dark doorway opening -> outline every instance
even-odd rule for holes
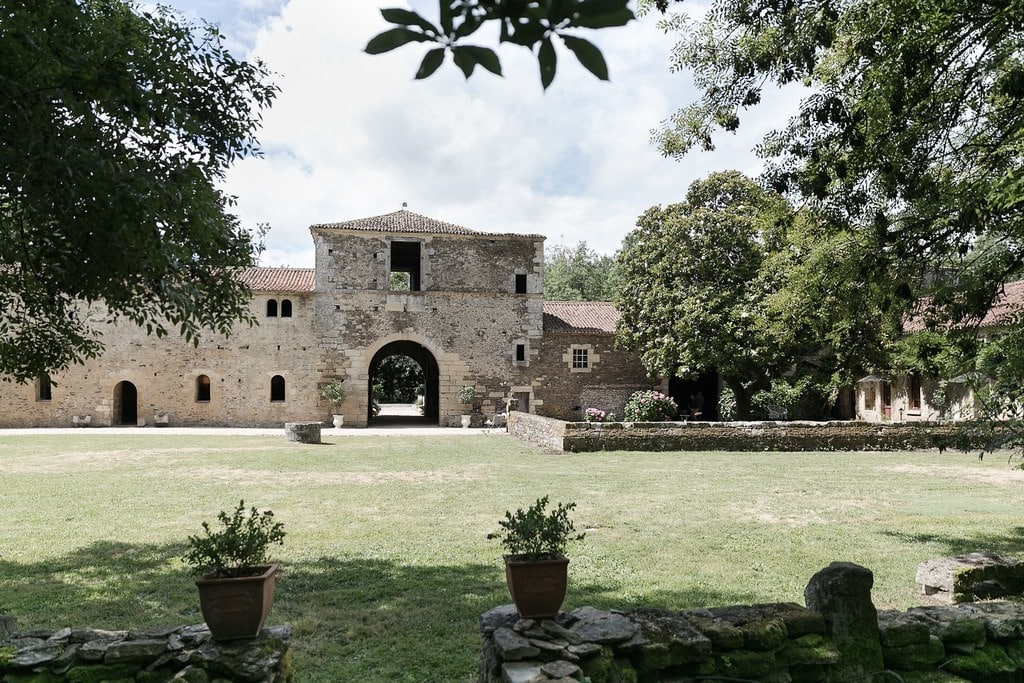
[[[119,425],[129,425],[136,426],[138,422],[137,390],[134,384],[128,381],[121,381],[114,387],[113,408],[113,423]]]
[[[372,426],[401,425],[438,425],[440,420],[439,405],[439,372],[436,360],[429,350],[414,341],[396,341],[382,347],[371,360],[370,369],[368,424]],[[410,400],[402,405],[404,409],[383,412],[375,415],[374,404],[380,402],[382,398]],[[417,395],[423,395],[422,410],[409,408]],[[402,374],[396,385],[395,368],[409,370]],[[409,368],[405,359],[409,360],[417,367]]]
[[[716,372],[702,374],[695,379],[671,378],[669,382],[669,394],[680,408],[679,420],[718,421],[718,376]]]

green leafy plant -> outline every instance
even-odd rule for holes
[[[321,393],[323,398],[337,406],[344,402],[346,395],[343,380],[335,379],[324,387]]]
[[[737,413],[735,393],[727,387],[720,390],[718,398],[718,413],[720,421],[735,421]]]
[[[471,386],[465,386],[459,391],[458,396],[460,403],[467,404],[473,403],[477,395],[475,387]]]
[[[678,414],[678,407],[673,399],[660,392],[652,390],[642,390],[633,393],[627,400],[624,413],[626,421],[657,422],[674,420]]]
[[[545,512],[550,498],[544,495],[525,511],[520,508],[514,513],[506,510],[505,519],[498,521],[501,529],[496,535],[506,550],[508,559],[515,561],[531,561],[547,559],[564,555],[569,542],[584,540],[585,533],[576,534],[573,524],[568,515],[576,506],[574,502],[565,504],[559,503],[551,512]]]
[[[255,506],[246,511],[245,503],[242,499],[233,513],[221,512],[217,516],[223,528],[213,532],[208,522],[202,522],[203,534],[187,537],[190,549],[183,557],[183,561],[192,567],[197,575],[211,575],[216,578],[225,578],[255,575],[261,573],[254,568],[268,565],[268,551],[271,544],[282,545],[286,534],[282,523],[274,520],[273,512],[269,510],[259,512]]]

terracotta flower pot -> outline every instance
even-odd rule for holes
[[[552,618],[558,614],[565,597],[567,586],[567,570],[569,559],[563,555],[551,559],[531,561],[516,561],[505,555],[506,581],[510,594],[519,614],[523,618],[537,619]]]
[[[199,590],[201,611],[214,639],[219,641],[254,638],[258,635],[272,605],[279,565],[273,564],[269,566],[254,568],[263,572],[257,575],[233,578],[218,578],[208,575],[195,581]]]

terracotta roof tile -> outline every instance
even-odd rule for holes
[[[591,334],[595,333],[614,334],[620,315],[613,303],[607,302],[575,301],[545,301],[543,305],[543,327],[545,332],[562,332]]]
[[[239,279],[255,291],[294,292],[310,292],[314,291],[315,269],[309,268],[260,267],[242,269],[239,273]]]
[[[438,220],[412,212],[407,209],[402,209],[393,213],[341,222],[317,224],[311,225],[310,230],[314,232],[326,229],[336,229],[377,232],[414,233],[456,235],[493,235],[497,234],[472,230],[458,225]],[[514,236],[544,238],[540,235],[516,235]]]
[[[1024,311],[1024,280],[1004,283],[1001,293],[997,297],[993,304],[977,324],[981,328],[1002,326],[1010,324],[1016,316]],[[906,321],[903,327],[905,332],[920,332],[927,328],[921,315],[915,314]]]

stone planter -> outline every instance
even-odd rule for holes
[[[505,556],[506,579],[508,590],[521,617],[529,619],[539,619],[554,618],[558,613],[564,600],[567,588],[567,570],[569,559],[563,556],[545,560],[527,561],[515,561]]]
[[[332,416],[333,420],[333,425],[335,428],[339,428],[343,427],[344,419],[344,415],[336,414]]]
[[[471,425],[472,415],[468,414],[462,414],[461,417],[461,426],[464,428],[469,428]]]
[[[273,601],[278,564],[253,569],[262,571],[258,575],[232,578],[216,578],[210,575],[195,580],[199,591],[201,611],[213,638],[220,641],[255,638],[259,634]]]

